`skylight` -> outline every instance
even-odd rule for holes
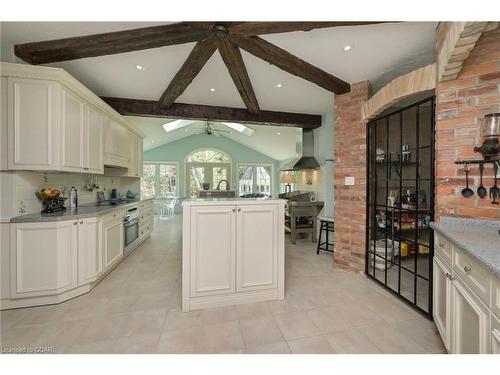
[[[252,129],[242,124],[238,123],[231,123],[223,122],[222,124],[238,132],[249,136],[252,135],[255,131]]]
[[[162,126],[167,133],[181,128],[186,126],[192,123],[192,120],[182,120],[178,119],[180,120],[175,120],[171,122],[163,124]]]

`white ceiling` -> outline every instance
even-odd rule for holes
[[[245,125],[255,130],[251,137],[232,130],[232,133],[222,132],[217,133],[222,137],[226,137],[241,144],[276,160],[286,160],[297,157],[296,150],[296,143],[298,139],[301,140],[301,129],[289,127],[261,126],[250,125]],[[125,116],[128,121],[145,133],[144,146],[145,151],[161,146],[198,133],[205,125],[205,121],[193,121],[193,124],[167,133],[162,127],[163,124],[173,121],[172,119],[158,118],[151,118],[131,116]],[[215,123],[215,128],[229,129]]]
[[[375,90],[399,75],[434,61],[435,32],[436,22],[419,22],[350,27],[340,27],[302,32],[268,35],[264,38],[330,73],[351,83],[368,79]],[[64,68],[100,96],[110,96],[157,100],[187,57],[194,44],[189,43],[183,45],[56,63],[50,65]],[[322,114],[332,110],[333,94],[307,81],[289,74],[243,51],[243,56],[261,109]],[[12,48],[13,44],[128,29],[168,23],[124,22],[78,22],[74,23],[56,22],[2,22],[1,27],[1,61],[16,61]],[[183,103],[244,107],[243,103],[218,52],[216,52],[178,101]],[[350,52],[344,52],[343,47],[347,44],[354,46]],[[138,64],[146,68],[142,71],[135,69]],[[281,83],[284,87],[276,88],[276,83]],[[210,92],[210,88],[215,88],[215,92]]]

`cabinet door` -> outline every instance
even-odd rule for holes
[[[138,177],[142,177],[143,175],[143,139],[140,137],[138,137],[138,141],[137,148],[138,146],[137,165]]]
[[[478,297],[475,296],[461,280],[457,277],[453,283],[452,291],[452,332],[451,337],[452,345],[452,353],[457,354],[484,354],[489,353],[490,349],[489,340],[490,336],[489,321],[489,311],[483,304]]]
[[[77,221],[70,221],[35,223],[26,223],[11,225],[11,298],[23,298],[58,294],[77,287],[77,258],[78,236]]]
[[[102,221],[98,218],[90,218],[86,219],[80,220],[78,226],[78,262],[79,266],[78,271],[78,281],[79,285],[87,284],[96,280],[103,273],[103,253],[102,230]]]
[[[235,289],[235,229],[236,208],[232,206],[220,206],[216,207],[210,206],[192,207],[190,211],[191,219],[191,238],[190,274],[191,276],[190,285],[192,297],[215,294],[233,293]]]
[[[450,350],[451,316],[451,269],[441,260],[437,257],[434,257],[433,278],[433,316],[435,324],[440,334],[444,344],[447,350]]]
[[[243,205],[237,207],[237,244],[236,265],[237,291],[277,288],[278,260],[278,205],[271,205],[247,206]]]
[[[123,256],[124,240],[123,223],[121,219],[117,220],[113,220],[104,222],[104,238],[103,242],[104,246],[104,269],[106,270],[110,268],[117,261]]]
[[[60,88],[59,84],[53,81],[13,78],[8,78],[8,129],[7,133],[8,141],[8,168],[15,170],[25,169],[30,170],[56,170],[59,165],[59,138]]]
[[[129,163],[128,168],[127,175],[133,177],[137,177],[138,175],[138,146],[137,137],[131,133],[130,138],[130,146],[131,144],[129,155]]]
[[[494,314],[491,314],[491,353],[494,354],[500,354],[500,320],[497,319]]]
[[[61,98],[61,169],[69,171],[82,172],[86,170],[86,161],[87,135],[85,121],[85,103],[75,94],[63,88]]]
[[[87,133],[86,150],[86,166],[89,172],[100,174],[104,173],[103,160],[103,115],[91,106],[87,106],[87,125],[86,129]]]

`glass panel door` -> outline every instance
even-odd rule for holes
[[[430,316],[432,309],[432,276],[433,236],[429,224],[434,218],[434,99],[431,98],[394,112],[370,122],[367,129],[368,141],[368,175],[367,236],[365,274],[395,293],[418,310]]]

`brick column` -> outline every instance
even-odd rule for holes
[[[495,30],[483,33],[463,65],[462,69],[456,79],[438,83],[436,91],[436,216],[453,216],[491,218],[500,219],[500,208],[491,204],[489,198],[479,199],[476,194],[469,198],[463,198],[460,193],[466,184],[463,167],[453,163],[458,159],[480,159],[481,155],[473,152],[474,145],[479,145],[482,141],[479,134],[479,120],[486,114],[500,111],[500,27]],[[478,166],[472,166],[469,184],[475,191],[479,185]],[[483,184],[489,188],[493,183],[493,171],[490,164],[484,172]]]
[[[335,199],[335,251],[334,262],[336,266],[356,272],[364,272],[365,254],[366,208],[366,123],[362,117],[362,105],[369,99],[370,87],[368,81],[363,81],[352,85],[349,93],[335,97],[334,109],[335,119],[335,168],[334,177]],[[345,186],[345,176],[351,176],[355,178],[355,186]]]

